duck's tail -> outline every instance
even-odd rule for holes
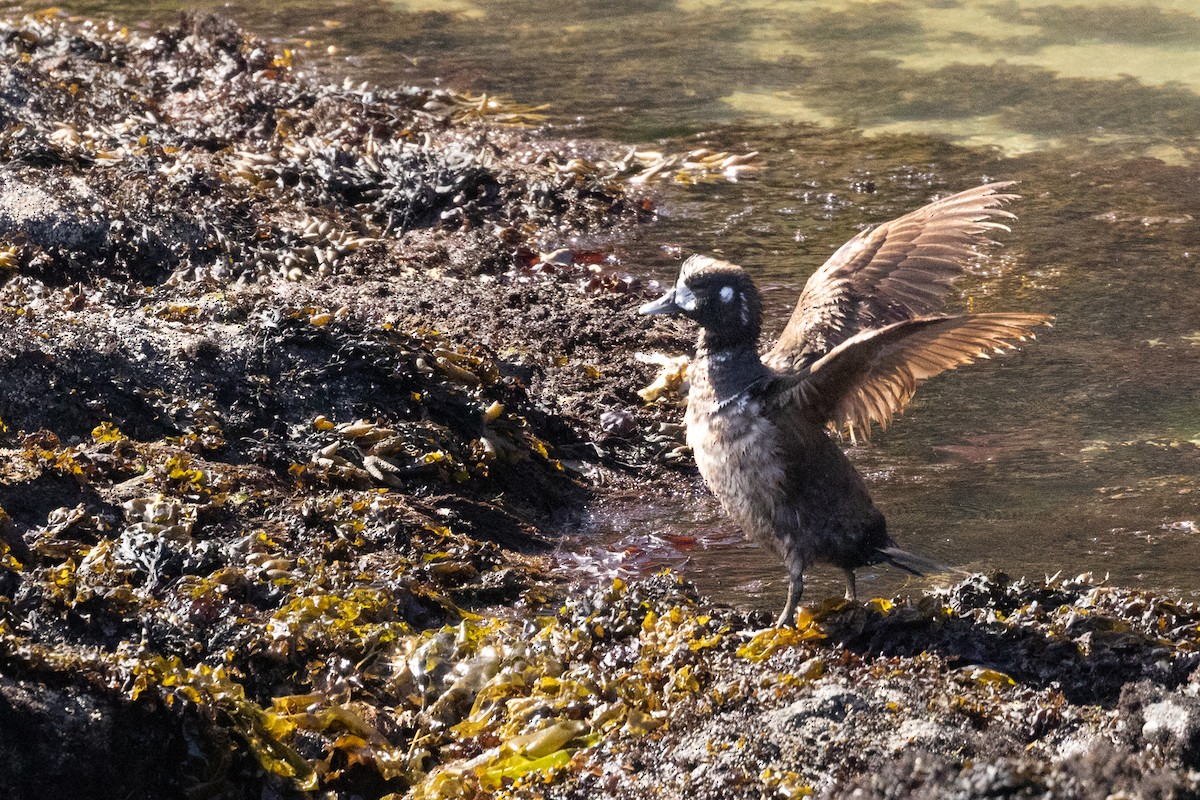
[[[878,549],[882,561],[916,576],[924,576],[928,574],[944,573],[952,571],[952,568],[923,556],[892,546]]]

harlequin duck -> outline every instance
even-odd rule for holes
[[[841,247],[807,282],[793,315],[773,348],[761,357],[758,350],[762,311],[759,292],[740,266],[700,255],[685,260],[673,289],[640,309],[643,314],[683,314],[701,327],[695,358],[689,368],[690,387],[686,417],[687,439],[704,480],[745,534],[781,559],[791,575],[788,599],[776,626],[791,624],[802,593],[804,572],[814,561],[827,561],[845,570],[848,598],[855,599],[855,568],[885,562],[917,575],[937,565],[897,547],[858,473],[826,429],[867,438],[872,421],[883,427],[911,399],[919,381],[1011,347],[1053,318],[1037,313],[991,313],[954,316],[934,315],[976,244],[990,230],[1008,228],[993,219],[1014,217],[999,207],[1017,196],[1002,192],[1010,183],[996,183],[949,196],[858,235]]]

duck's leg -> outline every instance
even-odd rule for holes
[[[856,601],[857,599],[856,578],[854,570],[849,568],[844,569],[847,584],[846,595],[846,599],[852,601]]]
[[[792,575],[788,595],[783,611],[775,624],[776,628],[791,626],[795,624],[795,613],[800,601],[803,591],[803,574]]]

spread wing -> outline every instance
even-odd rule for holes
[[[906,215],[860,233],[837,250],[822,267],[809,278],[793,314],[772,350],[763,359],[776,371],[798,373],[858,333],[941,311],[945,295],[956,278],[963,274],[963,262],[972,255],[972,246],[981,242],[988,231],[1009,228],[992,217],[1011,218],[1015,216],[999,207],[1018,196],[1000,191],[1013,185],[1012,181],[977,187],[933,202]]]
[[[990,313],[974,315],[910,319],[859,334],[845,341],[815,362],[807,376],[786,376],[790,388],[780,395],[782,403],[795,403],[839,433],[848,428],[851,438],[869,438],[872,421],[885,429],[890,421],[911,399],[920,381],[994,353],[1015,348],[1015,342],[1034,337],[1034,327],[1050,324],[1051,316],[1025,313]]]

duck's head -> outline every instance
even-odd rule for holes
[[[641,307],[639,314],[681,314],[695,321],[704,329],[706,347],[715,349],[756,343],[760,332],[762,308],[759,292],[743,269],[737,265],[700,255],[693,255],[684,262],[674,287],[660,298]]]

